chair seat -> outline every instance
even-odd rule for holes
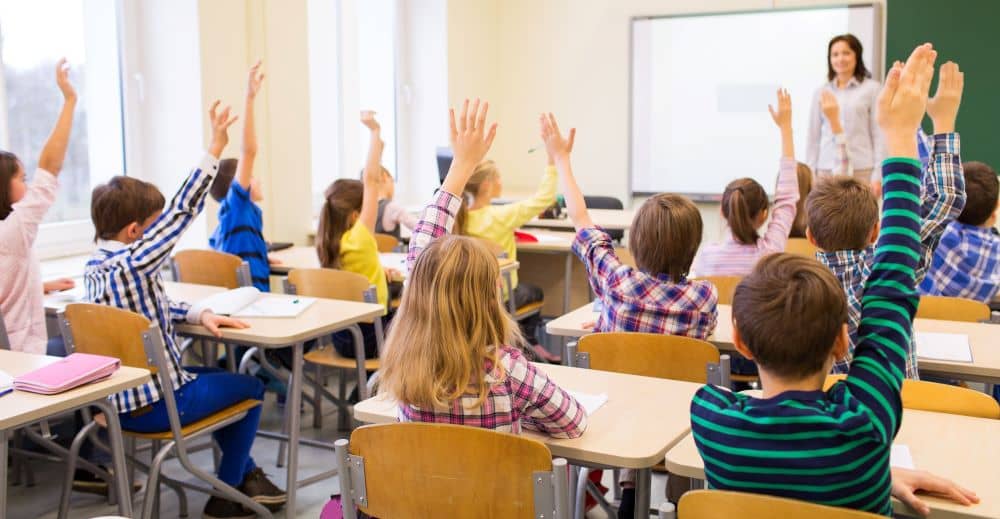
[[[540,313],[545,302],[533,302],[535,303],[530,303],[517,308],[514,317],[516,321],[524,317],[539,313]]]
[[[334,348],[320,348],[312,351],[304,355],[304,361],[328,367],[347,369],[354,369],[358,366],[356,359],[342,356]],[[365,360],[365,369],[368,371],[378,370],[380,365],[378,358]]]
[[[183,427],[181,431],[183,437],[187,437],[212,426],[220,422],[245,413],[250,410],[261,405],[261,400],[247,399]],[[136,438],[154,440],[173,440],[173,433],[169,430],[161,432],[148,433],[132,431],[123,429],[122,434]],[[102,427],[107,427],[107,419],[102,412],[94,416],[94,420]]]

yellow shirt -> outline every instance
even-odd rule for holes
[[[468,235],[484,238],[499,244],[511,260],[517,260],[517,252],[514,231],[532,219],[555,202],[557,183],[557,169],[550,166],[545,171],[537,191],[531,198],[515,203],[503,205],[492,205],[469,211],[466,223],[466,231]],[[519,282],[516,271],[511,274],[512,287],[516,287]]]
[[[376,288],[378,304],[386,305],[388,301],[388,291],[387,280],[380,260],[376,241],[373,234],[359,220],[342,235],[340,246],[340,261],[342,270],[353,272],[365,276]]]

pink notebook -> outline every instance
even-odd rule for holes
[[[44,394],[57,394],[93,382],[109,377],[120,368],[120,359],[104,356],[78,353],[74,353],[58,361],[15,378],[13,386],[15,390]]]

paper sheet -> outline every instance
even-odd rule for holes
[[[968,335],[960,334],[917,332],[916,337],[917,358],[962,362],[969,362],[973,361]]]
[[[406,253],[380,253],[379,256],[381,265],[385,268],[390,268],[398,270],[402,272],[405,271],[406,265]]]
[[[13,377],[12,377],[4,371],[0,371],[0,395],[6,394],[12,390],[13,386]]]
[[[890,466],[896,468],[915,469],[915,465],[913,461],[911,453],[907,445],[899,444],[894,444],[891,446],[890,457]]]
[[[601,407],[608,401],[608,395],[604,393],[597,394],[595,395],[567,389],[566,391],[584,407],[588,415],[591,415]]]
[[[273,318],[283,318],[296,317],[314,303],[316,300],[312,298],[299,297],[295,298],[291,297],[269,297],[265,296],[247,306],[232,314],[233,317],[243,317],[252,318],[256,317]]]

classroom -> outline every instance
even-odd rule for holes
[[[0,461],[0,519],[481,517],[697,519],[743,517],[1000,519],[1000,240],[1000,152],[993,123],[1000,111],[994,30],[1000,4],[990,0],[326,0],[0,0]]]

